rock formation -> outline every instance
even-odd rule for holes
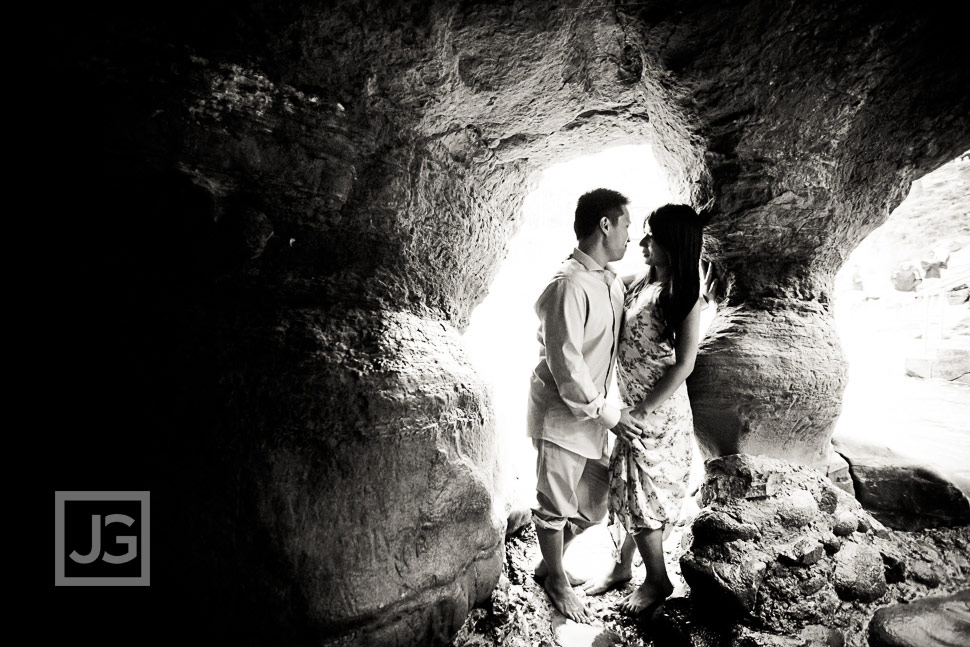
[[[908,457],[898,455],[884,447],[875,447],[843,439],[833,442],[836,451],[849,462],[856,497],[863,507],[892,529],[913,531],[925,528],[963,526],[970,525],[970,500],[958,481],[941,471]]]
[[[970,583],[970,526],[903,532],[884,527],[850,496],[814,470],[767,457],[734,455],[711,460],[709,475],[696,497],[707,503],[699,512],[688,512],[675,523],[665,545],[665,559],[676,591],[651,618],[635,618],[619,610],[619,603],[644,581],[645,571],[636,567],[633,580],[598,596],[579,594],[597,619],[593,626],[566,622],[531,575],[539,553],[533,528],[529,527],[507,538],[505,573],[487,605],[474,610],[453,641],[454,647],[477,647],[500,644],[510,647],[529,647],[536,644],[589,645],[621,645],[631,647],[869,647],[877,633],[883,636],[882,644],[931,645],[962,644],[957,638],[968,626],[964,593]],[[578,572],[599,573],[609,567],[613,541],[604,527],[583,535],[567,556],[577,568],[599,562],[595,569]],[[908,637],[909,643],[890,642]]]
[[[905,605],[893,605],[877,611],[870,626],[870,647],[924,647],[966,644],[970,641],[970,588],[954,594],[947,596],[933,596]]]
[[[295,1],[65,7],[35,23],[46,49],[27,89],[32,146],[21,161],[41,213],[22,220],[41,260],[26,308],[35,315],[27,347],[40,349],[23,374],[26,383],[67,385],[44,419],[57,450],[48,468],[58,489],[148,489],[153,495],[155,603],[123,602],[135,627],[154,609],[170,608],[219,639],[384,644],[442,642],[459,627],[466,609],[487,597],[500,573],[504,522],[491,496],[492,452],[488,398],[462,357],[460,334],[501,261],[531,176],[548,163],[621,142],[652,142],[680,198],[713,213],[707,252],[722,277],[725,317],[689,383],[699,436],[707,453],[762,452],[824,467],[846,373],[828,312],[831,281],[844,256],[900,202],[912,181],[970,148],[970,87],[959,22],[914,3],[758,2],[529,3],[303,2]],[[67,603],[82,620],[97,602]]]
[[[736,454],[710,460],[700,495],[703,507],[692,524],[692,546],[681,558],[681,569],[690,589],[690,604],[705,613],[697,617],[722,627],[722,634],[742,635],[744,631],[765,632],[781,637],[806,639],[804,634],[823,626],[839,632],[845,644],[860,644],[875,610],[892,603],[896,596],[908,600],[945,583],[946,590],[965,588],[970,581],[970,567],[965,558],[967,533],[944,553],[910,535],[895,532],[882,525],[853,498],[813,470],[774,459]],[[676,620],[676,610],[666,623]],[[756,640],[753,644],[775,644]]]

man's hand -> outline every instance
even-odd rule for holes
[[[628,407],[621,410],[621,415],[619,423],[611,430],[619,437],[629,442],[640,439],[645,433],[643,422],[632,414],[633,407]]]

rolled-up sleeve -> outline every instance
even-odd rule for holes
[[[606,401],[604,384],[602,388],[595,383],[584,357],[583,349],[585,324],[590,306],[584,289],[564,278],[550,283],[537,302],[535,307],[541,323],[542,344],[545,350],[545,359],[564,403],[578,420],[595,420],[609,430],[619,422],[620,410]]]

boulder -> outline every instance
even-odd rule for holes
[[[943,526],[970,525],[970,501],[965,493],[943,472],[896,453],[890,449],[839,438],[833,440],[834,447],[849,463],[855,486],[856,497],[866,510],[886,525],[894,529],[910,531]]]
[[[747,545],[733,547],[719,554],[708,551],[687,553],[680,560],[681,571],[686,582],[690,585],[692,594],[701,600],[706,600],[729,613],[739,615],[754,614],[759,589],[764,578],[766,567],[771,560],[769,556],[754,550]]]
[[[761,469],[762,465],[751,456],[744,454],[732,454],[705,462],[705,480],[701,493],[701,505],[707,505],[713,502],[723,503],[736,499],[758,499],[772,496],[780,492],[781,473],[777,470]]]
[[[953,647],[970,644],[970,589],[965,589],[951,595],[926,597],[907,604],[897,604],[881,608],[874,615],[869,625],[869,647]]]
[[[795,565],[799,564],[807,566],[818,562],[824,555],[826,551],[823,542],[815,538],[805,537],[801,537],[791,542],[780,545],[777,550],[777,555],[779,560],[789,564]]]
[[[940,379],[950,381],[966,381],[970,375],[970,348],[966,343],[944,342],[932,351],[919,355],[913,355],[905,358],[905,371],[908,376],[930,379]]]
[[[755,539],[760,533],[758,527],[750,523],[743,522],[736,516],[723,511],[718,511],[710,509],[705,509],[700,511],[694,519],[692,527],[693,541],[695,545],[700,545],[718,543],[724,543],[740,539]]]
[[[879,599],[887,592],[887,586],[882,557],[878,551],[868,546],[847,542],[834,558],[836,563],[834,584],[839,597],[845,600],[858,600],[869,602]]]
[[[833,532],[839,536],[847,536],[856,531],[859,527],[859,519],[851,512],[846,510],[841,512],[835,517],[835,521],[833,527]]]
[[[507,516],[506,527],[506,536],[513,535],[524,527],[532,522],[532,512],[531,508],[514,507],[509,512]]]
[[[819,512],[820,506],[809,492],[799,489],[786,493],[780,500],[777,512],[780,523],[786,528],[798,528],[806,525],[812,521]]]

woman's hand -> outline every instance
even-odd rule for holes
[[[633,407],[628,407],[621,410],[621,415],[619,423],[611,430],[619,437],[629,442],[642,438],[645,432],[644,423],[637,417]]]
[[[711,261],[706,262],[706,268],[704,268],[705,261],[701,261],[701,266],[704,271],[700,293],[706,303],[714,302],[714,291],[717,285],[717,279],[714,273],[714,265]]]

